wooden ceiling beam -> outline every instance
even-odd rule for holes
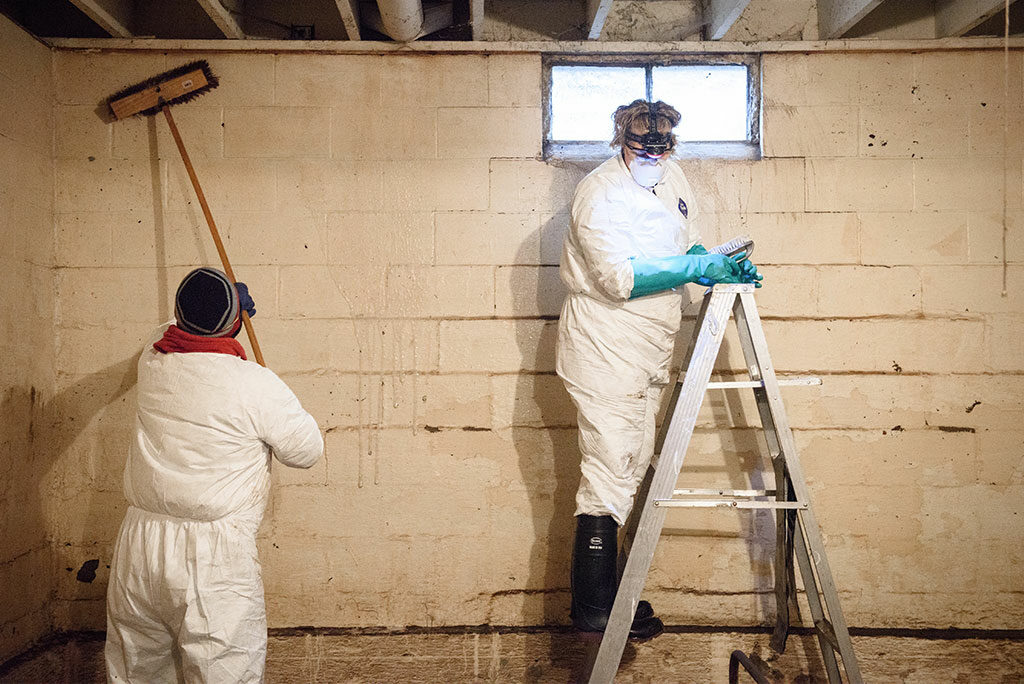
[[[870,12],[881,4],[882,0],[818,0],[818,10],[819,38],[823,40],[840,38]]]
[[[595,40],[599,39],[608,15],[612,5],[613,0],[587,0],[586,7],[586,26],[588,27],[587,36],[588,40]]]
[[[244,32],[238,22],[227,8],[222,4],[221,0],[195,0],[213,21],[226,38],[231,39],[243,39],[246,37]]]
[[[358,0],[335,0],[336,5],[349,40],[357,41],[361,39],[359,24],[359,15]]]
[[[114,38],[131,38],[133,34],[129,27],[131,26],[132,0],[70,0],[72,4],[86,15]]]
[[[1004,0],[936,0],[935,7],[936,37],[956,37],[961,36],[1002,10],[1005,5]]]
[[[707,28],[707,39],[712,40],[721,40],[727,32],[740,16],[751,0],[707,0],[704,10],[704,18]]]

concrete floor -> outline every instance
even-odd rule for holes
[[[275,629],[268,643],[267,681],[271,683],[348,682],[577,682],[587,651],[597,644],[567,630],[511,630],[483,633],[417,633],[349,634],[336,629],[308,633]],[[666,633],[647,643],[627,646],[617,683],[726,683],[729,655],[736,648],[761,657],[771,665],[773,682],[803,684],[827,681],[812,636],[792,635],[785,655],[771,658],[767,633],[688,630]],[[862,636],[853,638],[864,680],[873,683],[1021,684],[1024,680],[1024,638],[918,638],[903,636]],[[90,633],[59,641],[0,667],[0,682],[104,682],[102,633]],[[745,684],[754,681],[741,671],[739,682]]]

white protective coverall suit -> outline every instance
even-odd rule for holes
[[[572,202],[569,232],[564,243],[559,273],[569,291],[560,315],[556,369],[577,407],[582,476],[576,499],[576,515],[610,515],[622,526],[633,506],[633,497],[652,459],[655,437],[655,423],[663,391],[669,381],[669,367],[681,318],[682,295],[673,289],[629,301],[634,282],[630,257],[647,258],[683,255],[700,240],[694,227],[695,203],[689,184],[677,163],[666,159],[666,173],[652,191],[636,183],[620,153],[603,163],[579,183]]]
[[[124,474],[124,489],[129,506],[115,546],[108,592],[106,663],[110,682],[263,682],[267,633],[261,570],[257,556],[256,535],[268,498],[271,453],[288,466],[309,468],[323,453],[323,441],[315,419],[303,409],[293,392],[272,371],[232,355],[216,353],[159,353],[152,346],[167,326],[163,326],[143,350],[138,366],[136,430]]]

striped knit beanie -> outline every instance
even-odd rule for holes
[[[218,337],[227,336],[235,332],[239,317],[239,296],[234,286],[223,272],[212,268],[203,267],[194,270],[184,277],[176,292],[175,303],[175,315],[178,327],[191,334],[209,337]]]

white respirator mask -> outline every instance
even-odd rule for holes
[[[666,167],[661,160],[644,159],[637,157],[629,165],[629,170],[631,175],[636,182],[643,187],[648,189],[653,188],[656,184],[662,180],[666,172]]]

